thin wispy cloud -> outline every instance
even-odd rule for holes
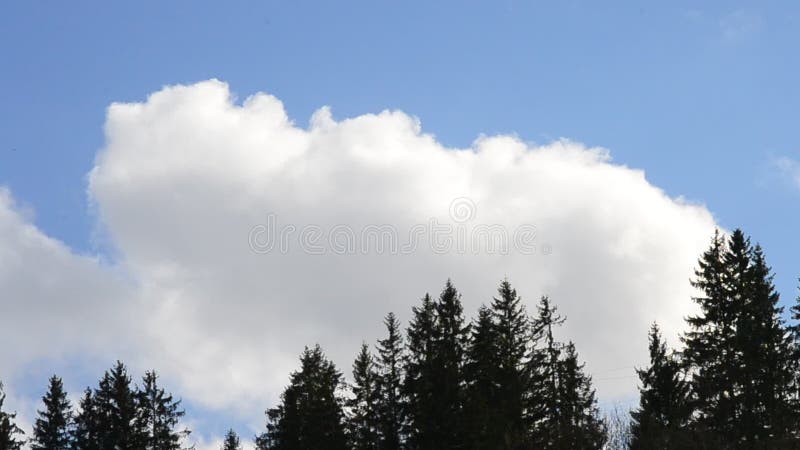
[[[775,159],[773,163],[782,178],[798,189],[800,189],[800,161],[787,157],[781,157]]]
[[[719,19],[719,28],[722,39],[728,42],[739,42],[751,38],[759,33],[765,25],[764,17],[760,13],[749,10],[741,9],[737,9],[726,14]]]

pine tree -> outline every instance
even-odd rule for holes
[[[527,441],[527,427],[525,415],[530,381],[527,359],[530,338],[528,318],[520,299],[508,281],[504,280],[498,289],[499,296],[493,299],[491,308],[482,307],[479,311],[478,318],[474,326],[468,355],[467,372],[468,421],[471,434],[470,442],[474,449],[511,449],[524,448]]]
[[[378,414],[381,450],[400,450],[404,441],[403,432],[406,422],[405,418],[407,407],[402,391],[403,373],[402,367],[403,357],[403,345],[399,322],[393,313],[389,313],[384,321],[387,331],[386,338],[378,341],[378,352],[376,365],[378,372],[377,380],[379,394],[378,405]]]
[[[50,378],[48,391],[42,399],[45,407],[43,411],[39,410],[34,426],[31,444],[31,450],[67,450],[71,443],[71,429],[72,415],[71,406],[63,387],[62,379],[54,375]]]
[[[263,433],[256,435],[254,439],[254,444],[255,450],[270,450],[274,448],[272,443],[270,437],[267,432],[263,432]]]
[[[532,345],[528,362],[529,383],[527,391],[525,415],[526,427],[529,431],[528,440],[531,448],[548,449],[555,448],[558,442],[559,409],[558,400],[559,396],[557,368],[561,357],[561,344],[555,340],[554,328],[563,324],[566,319],[557,313],[557,308],[552,304],[547,296],[543,296],[537,307],[537,315],[531,322],[531,341]]]
[[[235,430],[231,429],[226,433],[221,450],[240,450],[242,449],[238,435],[233,431]]]
[[[281,396],[281,404],[271,409],[267,410],[267,431],[258,438],[257,444],[263,449],[276,450],[302,450],[301,441],[302,431],[301,424],[302,420],[298,406],[298,388],[290,385],[284,391]]]
[[[701,314],[687,319],[691,329],[683,339],[686,344],[685,357],[693,372],[693,387],[699,411],[697,427],[707,444],[722,447],[753,448],[782,445],[790,438],[797,417],[791,406],[791,394],[794,365],[789,331],[781,319],[782,309],[778,305],[779,297],[773,285],[771,271],[759,246],[751,247],[750,241],[741,230],[736,230],[726,241],[716,233],[709,250],[701,257],[694,284],[705,295],[695,299],[701,310]]]
[[[8,413],[3,410],[3,406],[6,396],[3,390],[3,385],[0,381],[0,450],[20,450],[24,442],[25,441],[19,440],[14,436],[23,435],[24,433],[15,423],[16,413]]]
[[[794,376],[794,366],[791,335],[782,318],[783,308],[779,306],[779,295],[775,289],[771,269],[767,264],[762,248],[756,243],[749,256],[751,261],[745,272],[746,278],[745,290],[746,294],[745,308],[737,326],[738,347],[742,349],[742,363],[740,370],[743,376],[742,400],[744,405],[742,419],[746,427],[745,440],[755,446],[769,445],[785,447],[795,428],[798,416],[791,404],[791,392]]]
[[[558,436],[556,448],[565,450],[592,449],[598,450],[603,448],[606,440],[606,431],[604,423],[600,417],[594,390],[591,385],[591,378],[583,373],[583,364],[578,363],[578,357],[574,345],[571,341],[566,347],[562,358],[557,365],[558,395]]]
[[[166,393],[164,389],[158,386],[158,375],[153,371],[148,371],[143,378],[141,390],[137,394],[137,398],[139,414],[139,425],[143,427],[146,435],[145,450],[177,450],[181,448],[181,440],[190,434],[189,430],[175,430],[185,413],[180,407],[180,400],[174,400],[172,395]]]
[[[498,365],[496,369],[497,403],[496,412],[499,424],[498,437],[499,448],[511,450],[525,447],[526,430],[524,413],[526,404],[526,389],[529,384],[529,374],[525,359],[528,353],[529,333],[529,324],[526,312],[516,291],[511,286],[508,280],[504,280],[498,289],[499,296],[493,299],[492,305],[493,323],[495,330]]]
[[[793,374],[789,397],[789,404],[793,413],[795,425],[791,437],[796,440],[800,440],[800,420],[797,416],[800,412],[800,295],[795,299],[795,303],[790,309],[792,324],[787,327],[792,342],[791,349],[791,369]]]
[[[472,333],[465,370],[465,375],[467,380],[465,413],[467,428],[469,435],[469,448],[477,450],[481,449],[488,450],[503,448],[502,430],[499,398],[498,371],[500,360],[498,348],[497,330],[493,321],[492,311],[484,305],[479,309],[477,318],[472,327]]]
[[[139,450],[144,447],[147,436],[139,415],[137,394],[131,385],[131,379],[124,364],[118,361],[110,371],[106,371],[95,392],[93,402],[98,421],[99,437],[100,448],[105,449],[132,450]]]
[[[700,307],[700,315],[686,318],[690,329],[682,338],[685,345],[684,358],[692,371],[692,392],[696,399],[695,404],[699,413],[695,428],[702,445],[720,445],[724,436],[733,436],[734,408],[732,398],[733,393],[734,341],[734,317],[736,313],[734,301],[726,284],[727,272],[724,257],[727,251],[723,237],[717,231],[708,250],[701,255],[692,285],[702,292],[702,296],[693,299]]]
[[[649,347],[650,363],[648,368],[636,370],[640,380],[640,400],[638,409],[632,412],[631,437],[631,450],[647,450],[690,449],[695,445],[687,431],[692,415],[689,383],[683,378],[679,361],[667,352],[666,344],[662,339],[658,326],[653,324],[649,333]]]
[[[534,345],[528,360],[530,378],[525,402],[526,422],[529,433],[529,441],[526,448],[549,449],[601,449],[605,443],[607,436],[604,422],[600,417],[595,393],[589,376],[584,373],[584,366],[580,363],[573,343],[561,344],[554,338],[554,328],[564,323],[565,319],[557,314],[557,308],[551,304],[548,297],[542,297],[537,309],[538,313],[531,323],[531,341]]]
[[[437,387],[434,381],[433,367],[437,320],[435,304],[427,293],[422,300],[421,305],[412,309],[412,319],[409,324],[407,332],[407,354],[405,366],[404,394],[408,402],[408,416],[409,420],[405,434],[408,438],[408,447],[414,450],[436,449],[438,444],[436,440],[436,423],[434,422],[435,402],[434,392]]]
[[[343,401],[338,392],[342,384],[342,375],[337,370],[334,364],[326,358],[318,344],[312,349],[306,348],[300,358],[301,370],[291,373],[289,386],[283,391],[281,404],[267,412],[268,419],[267,432],[260,442],[274,450],[295,450],[316,449],[345,450],[347,446],[343,411],[342,406]]]
[[[437,321],[434,330],[433,386],[435,386],[433,399],[435,428],[434,442],[438,443],[437,448],[459,449],[465,446],[466,431],[464,427],[464,416],[465,388],[464,365],[466,352],[469,339],[470,327],[465,322],[461,297],[449,279],[435,304]]]
[[[353,382],[351,389],[353,397],[347,400],[346,404],[349,410],[348,425],[349,423],[351,445],[353,450],[377,450],[379,446],[379,424],[378,409],[379,393],[377,383],[377,375],[375,371],[375,365],[367,344],[363,343],[360,351],[353,365]]]
[[[72,430],[71,447],[74,450],[102,450],[101,443],[101,425],[100,420],[96,406],[93,391],[88,386],[84,392],[79,404],[79,411],[75,418],[74,425]]]

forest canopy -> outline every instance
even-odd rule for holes
[[[641,343],[649,349],[649,365],[635,370],[639,380],[639,405],[623,416],[602,414],[592,382],[574,342],[557,340],[557,330],[565,321],[553,300],[544,295],[530,310],[508,280],[501,281],[495,297],[480,307],[472,319],[466,318],[458,288],[448,279],[439,295],[425,294],[412,309],[412,318],[404,329],[393,312],[384,316],[385,335],[372,346],[364,342],[356,354],[348,381],[319,345],[306,347],[277,404],[266,410],[264,431],[251,438],[258,450],[290,450],[589,449],[614,448],[651,449],[800,448],[800,300],[786,313],[781,306],[763,250],[738,229],[729,235],[715,234],[708,249],[700,256],[692,283],[697,290],[698,314],[687,317],[679,348],[669,349],[657,323]],[[6,410],[0,383],[0,450],[33,449],[103,450],[176,449],[192,447],[191,431],[181,422],[185,414],[180,401],[161,386],[156,371],[148,371],[136,382],[120,361],[104,373],[95,387],[86,387],[77,405],[70,402],[60,377],[52,375],[31,431],[18,428],[15,413]],[[225,435],[223,450],[241,449],[241,437],[232,429]]]

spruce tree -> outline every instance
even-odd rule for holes
[[[526,395],[525,410],[526,426],[529,432],[527,448],[548,449],[601,449],[607,440],[605,424],[600,416],[595,393],[589,376],[584,373],[584,366],[580,363],[573,343],[562,344],[555,339],[554,328],[564,323],[565,319],[557,313],[557,308],[551,304],[548,297],[542,297],[537,309],[537,315],[531,322],[531,341],[533,345],[528,362],[530,378]]]
[[[270,437],[267,432],[262,432],[264,433],[259,434],[254,437],[254,444],[255,450],[270,450],[274,448],[271,441]]]
[[[464,427],[464,415],[465,389],[464,365],[470,330],[469,325],[465,323],[460,295],[449,279],[435,304],[437,321],[434,330],[433,384],[435,388],[433,392],[434,419],[435,425],[434,442],[438,443],[437,448],[459,449],[465,446],[466,431]]]
[[[744,312],[737,325],[738,346],[742,349],[741,381],[743,385],[743,421],[749,429],[745,431],[745,440],[755,446],[786,447],[797,425],[798,413],[793,407],[791,398],[795,363],[792,346],[792,336],[782,318],[784,308],[779,306],[779,295],[774,286],[771,268],[767,264],[763,249],[756,243],[750,254],[750,264],[745,273],[747,280],[744,288],[747,293]]]
[[[759,246],[751,247],[750,241],[741,230],[737,230],[726,240],[716,233],[709,250],[701,256],[694,285],[704,294],[694,300],[700,305],[700,314],[687,319],[691,329],[684,337],[686,361],[693,373],[692,387],[697,401],[698,412],[697,429],[703,439],[703,445],[722,447],[753,448],[781,446],[791,437],[796,419],[791,403],[793,360],[790,335],[781,318],[782,308],[778,306],[779,297],[773,285],[771,271]]]
[[[529,324],[527,314],[520,298],[507,280],[504,280],[498,289],[499,296],[494,298],[491,307],[496,339],[497,361],[495,385],[497,386],[496,412],[498,424],[498,448],[507,449],[519,449],[525,446],[526,427],[525,422],[526,390],[529,385],[529,374],[525,359],[528,353],[529,335]]]
[[[693,299],[700,306],[700,314],[686,319],[690,329],[682,338],[685,345],[684,358],[692,373],[692,390],[698,412],[695,429],[703,445],[713,445],[722,446],[723,436],[734,436],[733,424],[735,416],[733,380],[735,363],[733,359],[735,351],[734,320],[738,307],[727,284],[727,268],[724,260],[727,251],[724,239],[717,231],[708,250],[704,252],[699,261],[692,284],[702,295]]]
[[[412,309],[412,318],[407,329],[407,354],[405,364],[404,394],[408,402],[408,421],[406,433],[409,448],[416,450],[437,449],[436,433],[437,425],[435,421],[435,391],[438,387],[434,382],[433,370],[437,320],[435,305],[430,295],[426,294],[421,301],[421,305]]]
[[[147,435],[139,416],[137,393],[131,384],[131,379],[124,364],[118,361],[112,369],[105,372],[94,395],[93,402],[98,421],[100,448],[105,449],[132,450],[139,450],[145,446]]]
[[[333,363],[326,358],[318,344],[312,349],[306,348],[300,357],[301,365],[300,370],[292,373],[290,377],[290,385],[283,391],[281,404],[267,412],[268,419],[267,432],[261,441],[274,450],[293,450],[316,449],[343,450],[347,449],[344,414],[342,407],[343,401],[338,392],[343,382],[342,376]]]
[[[526,407],[529,399],[528,390],[530,382],[528,358],[530,335],[530,325],[521,300],[508,281],[504,280],[498,289],[499,296],[494,298],[490,309],[482,306],[474,326],[468,354],[467,373],[468,420],[471,446],[477,449],[511,449],[524,448],[527,442]]]
[[[6,396],[3,390],[3,385],[0,381],[0,450],[21,450],[24,441],[16,438],[24,434],[22,430],[15,424],[16,413],[5,412],[3,408]]]
[[[493,321],[492,311],[484,305],[479,309],[477,318],[472,327],[472,333],[465,370],[465,375],[467,380],[465,413],[468,436],[468,448],[477,450],[482,449],[489,450],[503,448],[499,387],[497,383],[500,360],[498,348],[497,330]]]
[[[639,408],[632,412],[631,437],[631,450],[647,450],[690,449],[695,445],[688,431],[692,414],[689,383],[684,379],[679,361],[667,352],[666,344],[662,339],[658,326],[653,324],[649,333],[649,352],[650,362],[648,368],[636,370],[641,383]]]
[[[101,443],[101,421],[95,403],[94,394],[91,388],[87,387],[79,403],[79,411],[75,417],[74,426],[72,430],[71,447],[74,450],[102,450]]]
[[[177,450],[181,448],[181,440],[190,434],[189,430],[177,430],[180,419],[185,413],[180,407],[180,400],[174,400],[172,395],[167,393],[158,384],[158,375],[153,371],[147,371],[142,380],[142,388],[137,394],[139,417],[139,425],[145,429],[145,450]]]
[[[378,409],[379,393],[377,383],[377,374],[372,356],[366,343],[363,343],[360,351],[353,365],[353,382],[351,387],[352,397],[346,401],[349,412],[348,422],[350,433],[351,449],[356,450],[379,450],[379,422]]]
[[[35,450],[66,450],[70,448],[71,440],[72,411],[70,403],[64,390],[62,380],[54,374],[49,380],[48,392],[43,396],[44,410],[39,410],[34,426],[30,449]]]
[[[389,313],[384,321],[387,331],[386,337],[378,342],[378,352],[376,364],[378,374],[377,381],[379,394],[378,403],[378,412],[380,443],[381,450],[400,450],[404,441],[403,433],[407,407],[402,391],[403,373],[403,342],[400,330],[400,325],[394,313]]]
[[[600,416],[594,389],[591,384],[591,377],[584,373],[582,364],[578,362],[578,357],[573,343],[569,341],[557,366],[558,394],[558,435],[556,448],[566,450],[601,450],[606,442],[606,432],[605,425]]]
[[[233,429],[231,429],[226,433],[221,450],[241,450],[242,448],[240,443],[240,439]]]
[[[557,308],[552,304],[547,296],[542,296],[537,307],[537,315],[531,322],[531,347],[528,362],[529,381],[526,398],[525,420],[529,435],[528,440],[530,447],[540,449],[554,449],[558,441],[559,409],[558,401],[559,395],[557,370],[561,356],[562,346],[554,337],[554,328],[562,325],[566,319],[557,313]]]
[[[796,440],[800,440],[800,420],[797,416],[800,412],[800,295],[797,296],[794,304],[790,309],[792,323],[787,328],[792,341],[791,350],[791,368],[793,375],[789,398],[789,403],[792,410],[794,412],[795,430],[791,437]]]

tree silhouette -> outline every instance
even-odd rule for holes
[[[124,364],[118,360],[114,367],[104,374],[94,395],[94,404],[99,422],[99,439],[100,447],[104,449],[138,450],[144,447],[147,439],[146,431],[140,419],[138,404],[137,393],[131,383],[131,379]]]
[[[44,406],[44,410],[39,410],[32,434],[31,450],[65,450],[70,448],[71,440],[70,428],[72,420],[71,406],[63,387],[62,379],[54,375],[49,380],[49,389],[42,399]]]
[[[241,450],[240,440],[238,436],[232,428],[226,433],[221,450]]]
[[[101,428],[102,424],[95,404],[95,400],[93,391],[87,387],[84,392],[79,404],[79,411],[75,418],[75,423],[72,432],[72,436],[71,445],[73,450],[101,450]]]
[[[5,450],[17,450],[21,449],[24,442],[14,437],[24,434],[20,428],[16,425],[14,421],[16,417],[16,413],[9,413],[4,411],[3,406],[6,396],[3,390],[3,385],[0,381],[0,449]]]
[[[631,450],[691,449],[694,444],[688,431],[692,414],[690,386],[681,372],[680,362],[668,353],[666,345],[662,338],[658,327],[654,322],[649,333],[649,351],[650,363],[648,368],[636,370],[640,380],[640,400],[638,409],[632,412],[631,439]]]
[[[319,449],[342,450],[347,448],[343,409],[342,405],[343,401],[338,392],[342,384],[342,376],[337,370],[334,364],[326,358],[319,345],[312,348],[306,348],[300,357],[301,369],[291,374],[290,383],[282,395],[282,404],[268,411],[268,424],[266,436],[260,442],[275,450],[298,449]]]
[[[353,383],[351,387],[353,397],[345,402],[350,412],[348,420],[350,432],[351,446],[353,450],[377,450],[379,446],[379,420],[378,411],[379,393],[377,383],[377,375],[374,362],[368,346],[364,343],[353,365]]]
[[[142,380],[142,388],[137,394],[139,414],[139,423],[144,428],[145,438],[145,450],[177,450],[181,448],[181,440],[190,434],[189,430],[176,430],[180,420],[186,413],[180,409],[180,400],[174,400],[172,395],[166,393],[164,389],[158,386],[158,375],[153,371],[147,371]]]
[[[727,241],[717,232],[710,247],[701,257],[693,284],[704,294],[694,300],[700,307],[700,314],[687,319],[690,329],[683,338],[685,345],[684,357],[692,373],[692,387],[698,411],[695,427],[705,445],[749,448],[778,445],[790,438],[796,423],[796,409],[792,408],[790,396],[794,367],[790,335],[781,318],[782,308],[777,306],[779,298],[772,283],[772,276],[760,246],[751,247],[750,241],[741,230],[735,230]]]
[[[408,402],[409,421],[407,427],[408,444],[411,449],[432,449],[436,447],[437,424],[435,422],[435,395],[434,391],[437,387],[434,381],[433,371],[435,331],[437,319],[435,306],[430,296],[426,294],[422,300],[421,305],[412,309],[412,318],[407,329],[407,357],[405,367],[404,393]]]
[[[406,422],[407,404],[403,395],[403,342],[399,322],[394,314],[390,312],[384,319],[387,334],[385,338],[378,341],[378,352],[376,365],[378,373],[377,381],[379,394],[377,411],[379,424],[380,442],[380,450],[400,450],[405,441],[403,432]]]

